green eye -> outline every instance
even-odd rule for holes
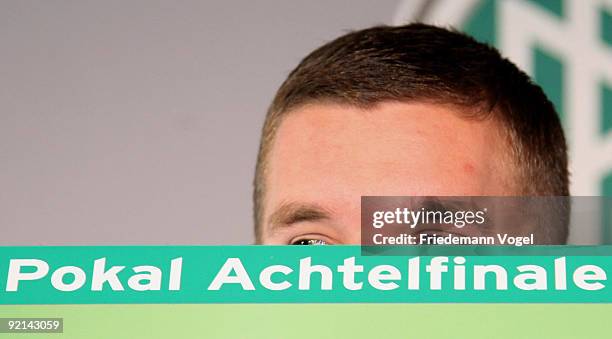
[[[290,245],[325,245],[327,244],[324,240],[316,239],[300,239],[295,241]]]

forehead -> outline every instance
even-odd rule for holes
[[[331,208],[358,203],[361,195],[507,195],[512,186],[508,157],[508,147],[500,126],[492,120],[479,121],[464,118],[458,110],[447,106],[424,103],[383,103],[371,109],[361,109],[356,107],[325,104],[304,106],[287,114],[278,129],[268,159],[268,174],[266,180],[265,215],[278,204],[289,201],[323,204]]]

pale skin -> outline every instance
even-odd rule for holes
[[[501,196],[521,194],[516,178],[516,167],[510,160],[509,142],[498,122],[493,119],[482,120],[466,119],[460,108],[446,105],[418,102],[385,102],[368,109],[332,104],[311,104],[299,107],[286,115],[278,128],[268,159],[261,237],[262,244],[290,244],[306,240],[318,240],[330,244],[360,244],[360,198],[366,195],[389,196]]]

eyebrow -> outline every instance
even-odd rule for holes
[[[269,221],[270,228],[273,230],[285,226],[289,226],[298,222],[313,221],[327,220],[331,219],[331,211],[317,204],[313,204],[294,202],[290,202],[286,203],[282,203],[271,215]]]

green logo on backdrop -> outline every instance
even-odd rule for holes
[[[417,1],[405,0],[399,6],[394,20],[396,24],[417,20],[437,24],[459,27],[477,39],[493,45],[525,71],[542,87],[555,106],[563,123],[571,152],[570,157],[572,194],[580,196],[612,196],[612,1],[608,0],[448,0],[429,0]],[[612,240],[612,211],[602,211],[602,229],[584,230],[593,234],[593,239],[600,238],[598,234],[602,233],[604,242]]]

